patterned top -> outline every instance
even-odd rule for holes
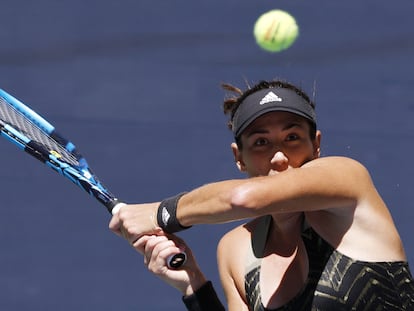
[[[360,310],[409,310],[414,311],[414,282],[407,262],[368,262],[358,261],[341,254],[320,237],[312,228],[307,228],[302,235],[309,261],[309,271],[306,283],[297,296],[283,306],[272,311],[286,311],[290,310],[301,311],[309,310],[314,311],[333,310],[337,311]],[[245,279],[246,298],[248,302],[250,310],[257,311],[271,310],[264,307],[261,300],[259,281],[262,254],[258,254],[254,247],[255,241],[261,244],[261,248],[263,252],[265,243],[256,238],[252,237],[252,243],[255,261],[246,274]],[[261,236],[265,241],[271,224],[271,220],[266,220],[263,227],[256,231],[262,232]]]

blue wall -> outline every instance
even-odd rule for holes
[[[3,0],[0,13],[0,87],[16,95],[49,119],[78,146],[103,181],[122,198],[130,202],[153,201],[216,180],[242,176],[236,171],[229,147],[231,136],[225,126],[226,120],[221,111],[223,93],[219,86],[222,81],[244,86],[245,79],[252,82],[281,77],[300,85],[312,95],[314,89],[320,127],[323,132],[323,155],[343,155],[356,158],[368,167],[379,190],[388,204],[404,241],[410,264],[414,265],[413,221],[414,217],[413,201],[414,103],[414,21],[412,17],[414,1],[402,0],[395,6],[384,0],[348,1],[287,1],[241,0],[177,1],[109,0],[36,1]],[[0,225],[0,310],[166,310],[183,310],[179,293],[148,273],[142,263],[142,257],[107,229],[109,215],[100,205],[55,173],[1,140],[0,192],[2,199]],[[274,8],[286,9],[295,16],[300,26],[300,37],[290,49],[278,54],[266,53],[257,47],[252,36],[253,23],[260,14]],[[236,224],[214,226],[198,226],[180,235],[189,242],[207,275],[220,287],[215,262],[215,246],[221,235]]]

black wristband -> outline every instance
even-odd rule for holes
[[[160,227],[167,233],[173,233],[187,229],[192,226],[186,227],[181,225],[178,220],[176,216],[177,206],[179,199],[187,192],[184,192],[177,195],[163,200],[160,204],[158,208],[157,215],[157,222]]]
[[[182,297],[182,299],[188,311],[224,311],[225,309],[218,297],[216,292],[210,280],[206,282],[206,283],[191,295]]]

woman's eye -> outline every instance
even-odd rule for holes
[[[261,139],[257,139],[255,142],[255,145],[258,146],[263,146],[269,143],[269,141],[268,140],[264,138],[259,138]]]
[[[299,139],[299,136],[296,134],[289,134],[286,139],[288,141],[294,141]]]

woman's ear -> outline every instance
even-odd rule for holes
[[[245,172],[246,170],[245,165],[242,158],[241,153],[236,143],[232,142],[231,147],[236,165],[240,172]]]
[[[313,143],[314,151],[314,156],[315,158],[319,158],[321,154],[320,150],[321,142],[321,135],[322,135],[320,130],[317,130],[315,139]]]

